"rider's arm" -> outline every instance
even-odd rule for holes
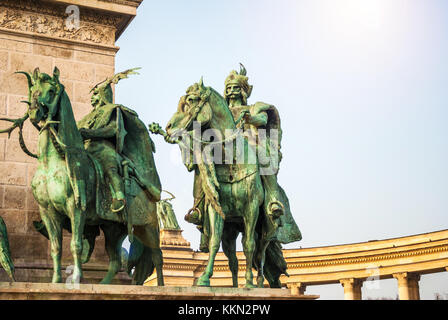
[[[184,164],[186,167],[189,173],[190,172],[191,172],[195,170],[196,168],[196,164],[192,163],[184,163]]]
[[[257,114],[252,116],[253,115],[248,115],[247,120],[246,118],[246,123],[250,124],[256,126],[254,127],[264,126],[267,124],[268,118],[267,113],[265,112],[261,112]]]
[[[81,128],[80,131],[81,134],[84,140],[89,139],[95,140],[97,139],[99,140],[107,138],[115,137],[117,132],[117,126],[115,122],[116,121],[110,121],[108,125],[102,128],[98,129],[89,129]]]

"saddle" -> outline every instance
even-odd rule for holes
[[[115,213],[110,210],[110,205],[112,197],[112,188],[104,175],[104,171],[100,162],[92,155],[89,152],[88,155],[94,165],[96,177],[95,196],[96,202],[95,204],[97,213],[100,218],[124,223],[128,221],[126,210],[123,210],[124,214],[119,213]],[[124,181],[124,188],[127,203],[131,203],[136,196],[146,189],[144,182],[142,182],[135,166],[131,160],[122,155],[119,155],[120,171],[118,172]]]

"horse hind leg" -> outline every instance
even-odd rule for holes
[[[203,273],[197,282],[197,286],[210,286],[210,279],[213,274],[213,270],[215,258],[220,246],[224,225],[224,221],[220,215],[209,205],[208,212],[210,219],[210,227],[211,235],[209,239],[209,258],[208,263]]]
[[[101,225],[101,229],[103,230],[105,237],[105,246],[109,259],[109,265],[108,270],[106,276],[102,279],[101,284],[110,284],[115,276],[121,268],[121,245],[126,235],[126,229],[121,225],[117,223],[111,223],[107,224]]]
[[[224,227],[222,238],[222,245],[223,251],[227,258],[228,258],[229,268],[231,272],[232,276],[232,281],[233,287],[238,288],[238,260],[236,254],[236,240],[238,236],[239,232],[236,228],[230,228]]]
[[[259,264],[257,274],[257,285],[260,289],[264,287],[264,279],[265,281],[264,274],[264,268],[266,257],[266,251],[269,244],[269,242],[263,239],[261,241],[260,239],[259,250],[258,254]]]
[[[62,282],[61,267],[62,243],[62,223],[61,218],[53,208],[44,209],[41,205],[39,208],[41,217],[44,224],[47,230],[50,242],[51,251],[51,255],[53,262],[53,270],[52,283],[58,283]]]
[[[151,249],[151,254],[152,262],[156,269],[158,286],[164,286],[163,271],[163,259],[162,252],[160,248],[160,244],[159,231],[158,225],[153,226],[148,224],[143,226],[134,226],[134,235],[147,247]]]

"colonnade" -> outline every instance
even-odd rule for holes
[[[398,297],[401,300],[420,300],[420,295],[419,284],[420,276],[418,273],[410,272],[403,272],[399,273],[393,274],[393,278],[397,279]],[[362,300],[362,287],[366,279],[346,278],[344,279],[340,279],[339,282],[342,286],[344,291],[344,300]],[[306,285],[302,283],[290,283],[286,286],[291,290],[291,293],[301,295],[305,294],[306,289]],[[446,269],[448,272],[448,267]]]
[[[397,285],[398,297],[402,300],[420,300],[419,280],[422,275],[448,271],[448,229],[434,232],[403,237],[332,246],[308,248],[283,249],[283,254],[287,264],[287,271],[289,276],[282,275],[280,280],[293,294],[302,295],[306,294],[307,287],[312,286],[331,284],[339,284],[346,300],[362,300],[362,288],[373,281],[380,281],[386,279],[395,279]],[[169,286],[177,286],[182,285],[191,286],[202,273],[207,263],[208,254],[192,251],[188,243],[180,245],[180,241],[162,241],[162,249],[164,257],[165,283]],[[232,278],[228,265],[228,260],[220,251],[216,257],[213,276],[211,280],[211,286],[218,287],[228,287],[232,285]],[[238,273],[239,285],[244,286],[245,280],[245,257],[243,252],[237,252],[239,267]],[[154,275],[147,279],[146,285],[152,286],[158,284]]]

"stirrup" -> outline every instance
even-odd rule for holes
[[[278,218],[284,214],[285,208],[283,204],[279,201],[272,201],[269,206],[269,210],[272,215],[274,218]],[[274,204],[279,205],[281,208],[281,210],[275,210],[277,211],[281,211],[281,214],[273,214],[272,209],[271,209]]]
[[[200,209],[197,207],[193,208],[191,208],[187,213],[184,218],[184,220],[190,223],[197,225],[201,224],[201,214],[202,216]],[[195,213],[197,214],[194,214]]]
[[[112,207],[112,203],[111,206],[111,210],[113,213],[117,213],[122,211],[125,208],[126,204],[126,200],[124,199],[116,199],[116,201],[122,201],[123,203],[123,205],[118,209],[113,209]]]

